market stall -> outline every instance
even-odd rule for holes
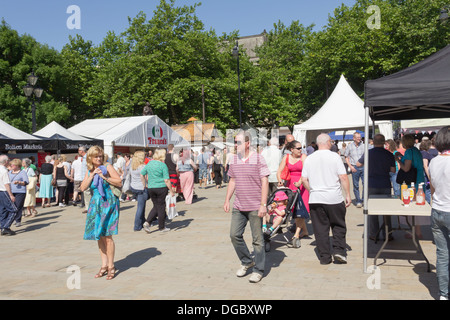
[[[365,128],[366,136],[369,132],[369,117],[375,120],[400,120],[446,118],[450,116],[450,71],[450,45],[422,61],[397,73],[374,80],[370,80],[365,83]],[[368,168],[369,164],[367,144],[365,151],[364,182],[364,272],[367,272],[368,222],[368,210],[370,201],[368,197]]]
[[[103,140],[105,152],[111,159],[118,150],[122,152],[132,152],[136,149],[155,148],[159,147],[166,148],[170,143],[177,147],[190,147],[189,142],[184,139],[156,115],[150,116],[127,117],[117,118],[95,119],[86,120],[68,129],[70,132],[87,137],[95,139]]]

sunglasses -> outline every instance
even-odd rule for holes
[[[301,147],[296,147],[298,148],[294,148],[292,149],[300,150],[303,148]]]

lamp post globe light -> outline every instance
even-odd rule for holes
[[[43,91],[44,90],[36,85],[37,84],[38,76],[36,76],[33,71],[28,77],[27,79],[28,81],[27,85],[23,87],[23,89],[24,93],[27,98],[28,101],[32,103],[32,133],[36,132],[36,109],[35,100],[40,101]]]
[[[240,68],[239,57],[240,53],[239,52],[239,48],[238,41],[236,41],[236,44],[232,51],[233,57],[235,57],[237,60],[237,67],[238,81],[238,85],[239,103],[239,124],[242,129],[242,114],[241,99],[240,80]]]

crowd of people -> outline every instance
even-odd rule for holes
[[[245,135],[236,137],[237,155],[229,171],[230,181],[224,206],[226,212],[230,211],[230,200],[233,194],[236,196],[232,212],[231,239],[241,264],[236,274],[240,277],[246,275],[248,270],[254,268],[249,282],[259,282],[263,276],[264,247],[263,234],[271,233],[266,224],[268,220],[279,221],[284,215],[285,206],[281,195],[276,194],[274,206],[282,209],[267,211],[263,199],[270,193],[276,192],[278,187],[286,187],[299,193],[305,210],[299,210],[297,205],[292,213],[295,220],[295,230],[291,243],[295,248],[300,246],[300,238],[309,235],[304,218],[311,218],[320,264],[347,263],[345,244],[346,230],[345,218],[346,208],[353,203],[358,208],[362,208],[364,202],[363,198],[365,146],[360,133],[355,133],[352,142],[343,145],[340,150],[327,134],[322,134],[305,149],[290,134],[286,138],[285,144],[280,150],[277,139],[270,140],[269,145],[259,153],[256,148],[252,149]],[[415,186],[423,184],[427,202],[432,206],[431,220],[426,217],[416,217],[415,233],[419,239],[423,237],[420,226],[431,225],[437,249],[438,263],[438,279],[442,298],[448,298],[449,273],[449,227],[450,199],[448,195],[450,176],[450,136],[449,127],[444,127],[431,139],[424,138],[420,143],[412,135],[407,134],[397,141],[390,139],[386,140],[382,134],[376,134],[369,142],[368,196],[380,195],[400,198],[400,183],[397,178],[399,170],[406,172],[413,171]],[[244,227],[250,222],[255,258],[251,259],[243,237]],[[380,230],[379,217],[371,215],[369,222],[369,238],[375,240]],[[352,177],[354,201],[351,200],[348,174]],[[331,229],[333,238],[331,251],[329,244],[329,233]],[[245,163],[261,164],[253,168]],[[251,200],[249,190],[254,190]],[[392,229],[390,221],[388,229]],[[394,240],[391,234],[389,240]]]
[[[292,135],[286,136],[284,145],[280,150],[277,139],[271,139],[268,146],[260,152],[252,146],[249,134],[243,131],[235,137],[236,153],[230,163],[228,174],[230,178],[224,205],[224,212],[231,212],[231,220],[230,233],[231,241],[241,264],[236,273],[237,277],[244,277],[252,269],[249,281],[253,283],[260,282],[264,274],[265,256],[264,235],[272,231],[266,224],[268,220],[275,220],[285,215],[286,198],[278,190],[286,188],[299,193],[298,200],[299,204],[292,213],[295,220],[295,229],[291,243],[294,248],[300,248],[300,238],[309,236],[305,220],[310,217],[313,224],[320,264],[339,263],[346,263],[346,228],[345,221],[346,207],[350,206],[349,185],[346,171],[339,154],[330,150],[332,146],[330,137],[326,134],[319,135],[316,142],[317,149],[309,155],[303,149],[300,142],[296,141]],[[254,254],[254,260],[244,240],[244,231],[247,223],[250,224]],[[268,195],[275,192],[276,208],[268,211],[267,204]],[[329,246],[329,231],[333,233],[333,252]],[[233,194],[235,198],[232,208],[230,202]],[[342,187],[347,195],[344,200]]]
[[[347,263],[346,250],[346,208],[351,205],[349,174],[352,178],[355,207],[362,207],[363,199],[360,183],[364,184],[364,143],[359,133],[353,134],[353,141],[338,148],[327,134],[322,134],[305,149],[292,135],[286,136],[285,144],[280,147],[277,138],[271,139],[266,148],[253,147],[248,132],[242,131],[235,136],[235,147],[222,150],[203,148],[197,153],[186,148],[176,153],[172,144],[166,149],[159,148],[147,152],[137,151],[133,154],[118,155],[113,166],[102,149],[96,145],[88,150],[80,146],[76,159],[70,164],[64,154],[57,157],[47,156],[39,170],[32,159],[10,159],[5,155],[0,155],[0,226],[2,235],[14,235],[11,224],[20,225],[22,216],[36,216],[36,197],[42,198],[42,209],[50,206],[53,198],[57,206],[64,207],[71,203],[80,206],[86,214],[85,240],[98,240],[102,264],[96,277],[115,278],[114,257],[115,246],[112,236],[118,233],[120,202],[129,199],[137,202],[134,230],[152,232],[152,222],[157,221],[158,230],[166,233],[166,199],[168,195],[191,205],[195,197],[194,186],[196,180],[203,189],[213,181],[218,189],[223,182],[228,183],[223,211],[231,213],[230,238],[241,264],[236,274],[243,278],[252,267],[250,282],[258,282],[263,278],[265,261],[264,235],[274,231],[266,225],[272,214],[282,217],[285,213],[286,198],[278,194],[275,198],[280,207],[268,211],[266,199],[280,188],[287,188],[299,194],[299,203],[292,212],[294,223],[291,245],[295,248],[300,248],[300,239],[309,235],[305,219],[311,218],[320,264]],[[416,235],[421,238],[421,225],[430,223],[437,249],[437,274],[442,297],[448,297],[449,269],[449,228],[450,134],[449,127],[444,127],[430,140],[415,141],[412,135],[405,134],[400,141],[388,140],[381,134],[375,134],[369,145],[368,195],[400,196],[400,183],[397,178],[399,170],[406,172],[414,170],[416,186],[423,183],[427,202],[432,205],[431,220],[418,221]],[[253,241],[254,259],[250,254],[243,237],[246,223],[250,223]],[[371,216],[369,221],[370,239],[375,240],[380,228],[379,217]],[[150,199],[154,205],[145,218],[146,202]],[[328,242],[331,230],[333,239],[331,249]],[[232,208],[230,202],[233,194],[235,198]]]

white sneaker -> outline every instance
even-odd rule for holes
[[[59,207],[65,207],[67,206],[63,203],[59,203]]]
[[[261,281],[261,280],[263,276],[261,274],[254,272],[250,275],[249,282],[253,283],[257,283],[257,282]]]
[[[166,232],[170,231],[170,228],[165,227],[164,229],[158,231],[162,232]]]
[[[440,299],[438,300],[448,300],[448,297],[444,296],[440,296]]]
[[[148,222],[145,222],[143,225],[144,230],[148,233],[149,233],[151,232],[150,225]]]
[[[241,265],[241,267],[237,270],[236,274],[238,277],[242,277],[245,276],[248,270],[248,269],[252,268],[255,264],[253,261],[251,264],[247,265]]]
[[[340,254],[334,254],[334,262],[340,264],[347,264],[347,258],[344,256]]]

